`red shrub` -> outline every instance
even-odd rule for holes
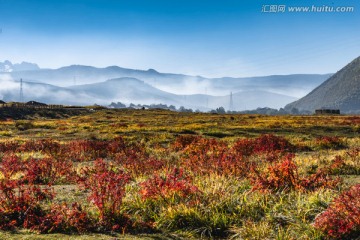
[[[25,167],[26,168],[25,175],[25,179],[29,182],[35,184],[54,184],[68,182],[73,180],[74,173],[73,166],[72,162],[68,160],[64,160],[52,158],[47,158],[37,159],[31,158],[33,159],[28,160]]]
[[[278,191],[295,189],[299,189],[312,191],[321,188],[332,188],[336,187],[339,183],[341,179],[332,179],[329,175],[327,170],[319,170],[318,172],[307,177],[301,178],[298,173],[298,168],[293,159],[296,156],[293,154],[288,154],[282,158],[279,162],[274,163],[269,166],[265,172],[260,172],[256,169],[252,169],[253,175],[252,181],[254,185],[253,189]]]
[[[9,179],[14,176],[18,173],[23,171],[24,170],[23,163],[20,158],[15,155],[8,155],[4,156],[0,163],[0,171],[4,177],[5,179]]]
[[[327,169],[319,169],[316,173],[302,179],[301,180],[301,186],[303,189],[312,191],[317,189],[324,188],[328,188],[332,189],[336,187],[341,183],[342,179],[340,178],[334,178],[330,177],[329,172]]]
[[[100,215],[100,224],[107,228],[112,228],[116,225],[123,227],[127,227],[128,219],[121,214],[121,210],[122,200],[125,195],[125,186],[130,180],[130,176],[118,169],[115,169],[101,159],[96,160],[93,170],[88,168],[83,170],[83,178],[78,180],[82,186],[90,191],[89,200],[98,208]]]
[[[229,174],[244,177],[248,175],[251,167],[255,164],[248,158],[253,155],[265,154],[265,159],[269,162],[274,162],[278,160],[280,156],[290,151],[290,152],[295,148],[286,139],[272,135],[263,135],[254,139],[244,139],[238,140],[230,149],[225,142],[210,139],[195,137],[186,137],[178,138],[179,142],[175,145],[181,148],[184,146],[182,153],[182,165],[196,173],[204,174],[208,174],[212,172],[219,174]]]
[[[189,145],[188,146],[184,148],[183,152],[184,156],[188,156],[201,155],[212,154],[216,154],[217,153],[227,146],[224,142],[215,140],[217,139],[198,138]]]
[[[5,142],[1,142],[0,145],[0,152],[6,153],[7,152],[15,152],[19,146],[19,143],[17,142],[11,141],[7,141]]]
[[[186,175],[183,169],[175,168],[168,174],[163,177],[156,175],[144,182],[140,184],[142,188],[140,191],[140,193],[143,199],[158,199],[160,198],[166,201],[170,198],[176,195],[182,198],[187,198],[195,194],[200,192],[198,188],[192,184],[192,179]]]
[[[68,144],[62,145],[59,155],[62,158],[68,158],[74,161],[91,161],[95,159],[101,158],[114,159],[118,155],[125,155],[133,153],[139,155],[146,153],[145,148],[140,144],[126,144],[122,137],[118,137],[108,141],[88,140],[80,140],[72,141]]]
[[[357,239],[360,235],[360,184],[357,184],[345,192],[335,199],[327,210],[318,216],[315,220],[314,226],[322,231],[327,234],[330,238],[343,239]]]
[[[137,175],[151,173],[160,169],[164,167],[164,161],[162,161],[150,156],[146,151],[145,147],[140,144],[127,144],[122,147],[117,149],[114,153],[113,157],[116,163],[117,163],[123,167],[132,174]]]
[[[69,158],[74,161],[90,161],[99,158],[106,158],[107,156],[107,152],[108,142],[104,141],[99,141],[81,140],[77,140],[69,143],[63,146],[62,149],[61,156]]]
[[[266,161],[271,162],[278,160],[279,156],[285,153],[294,151],[295,147],[284,138],[280,137],[270,134],[266,135],[261,135],[260,137],[253,139],[243,139],[239,140],[233,145],[232,149],[234,151],[242,156],[248,157],[254,155],[260,155],[258,154],[265,155]]]
[[[115,156],[115,161],[125,168],[127,171],[133,175],[149,174],[161,169],[164,167],[164,161],[162,161],[152,157],[142,156],[139,154],[119,154]]]
[[[233,164],[237,162],[236,156],[230,154],[229,149],[224,142],[213,139],[200,138],[191,144],[184,148],[182,152],[181,162],[183,167],[190,170],[195,173],[202,174],[209,174],[215,172],[220,174],[233,172]]]
[[[19,152],[33,152],[31,151],[39,152],[43,152],[52,155],[58,153],[58,152],[60,149],[60,143],[51,139],[44,139],[40,140],[32,141],[27,141],[23,144],[16,150]]]
[[[280,152],[290,152],[294,150],[294,146],[288,142],[285,138],[277,136],[270,134],[266,134],[268,135],[262,135],[254,140],[255,145],[254,148],[254,152],[257,153],[261,153]]]
[[[292,189],[299,188],[299,178],[296,165],[293,161],[294,155],[290,154],[283,158],[280,162],[270,165],[265,173],[259,172],[254,169],[255,176],[256,176],[253,180],[254,185],[254,189],[259,189],[266,190],[264,189],[275,190],[287,190]]]
[[[241,139],[236,141],[232,148],[233,151],[242,155],[243,156],[248,157],[254,154],[254,150],[255,146],[254,140],[250,139]]]
[[[328,168],[328,172],[331,174],[336,175],[348,175],[355,174],[355,175],[360,173],[360,161],[358,165],[356,161],[351,162],[353,163],[351,164],[347,164],[342,156],[335,156],[330,165]]]
[[[176,138],[176,139],[172,145],[171,147],[176,151],[178,151],[182,150],[194,142],[198,141],[202,138],[200,136],[188,135],[180,135],[180,136]]]
[[[4,230],[17,228],[15,227],[31,228],[37,225],[41,222],[41,218],[46,214],[41,207],[40,203],[45,200],[53,198],[53,194],[49,188],[42,188],[32,185],[26,186],[17,181],[9,180],[2,180],[0,183],[0,229]]]
[[[127,148],[127,146],[123,138],[121,137],[117,137],[115,138],[109,142],[108,141],[107,149],[106,149],[108,153],[114,154],[123,151]]]
[[[65,203],[61,205],[52,205],[49,213],[42,217],[40,224],[33,227],[32,230],[35,230],[41,233],[45,233],[66,232],[70,233],[74,232],[81,233],[88,232],[94,227],[92,221],[87,214],[78,203],[75,203],[70,207]]]
[[[216,173],[222,175],[229,175],[227,174],[243,177],[248,175],[250,168],[253,164],[248,157],[253,153],[253,143],[248,140],[240,140],[230,149],[225,142],[213,139],[199,138],[198,137],[193,140],[191,144],[185,147],[182,152],[181,162],[183,167],[190,170],[195,173],[204,174]]]

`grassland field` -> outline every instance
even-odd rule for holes
[[[163,110],[124,110],[106,109],[75,116],[69,116],[53,119],[42,116],[29,117],[25,120],[14,120],[9,116],[0,122],[0,230],[0,239],[235,239],[360,239],[360,194],[355,187],[360,185],[360,116],[339,115],[279,116],[228,114],[182,113]],[[352,210],[345,211],[347,203],[351,203]],[[349,197],[343,197],[346,192],[353,194]],[[330,221],[336,216],[340,222]]]

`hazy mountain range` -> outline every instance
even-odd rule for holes
[[[329,78],[331,74],[318,75],[314,74],[285,75],[241,78],[207,78],[199,76],[191,76],[180,74],[160,73],[153,69],[141,70],[128,69],[115,66],[103,68],[97,68],[89,66],[74,65],[55,69],[41,69],[36,64],[26,63],[16,64],[6,61],[0,64],[0,99],[7,101],[19,101],[19,80],[24,79],[23,89],[25,101],[32,100],[48,103],[78,105],[99,104],[108,105],[112,102],[117,102],[141,104],[156,104],[161,103],[171,105],[203,110],[209,110],[222,106],[228,110],[230,106],[230,92],[232,92],[233,104],[233,110],[253,109],[261,107],[281,108],[305,95]]]

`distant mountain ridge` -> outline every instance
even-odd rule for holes
[[[32,100],[52,104],[81,105],[91,105],[95,103],[103,105],[108,105],[112,102],[121,102],[127,104],[133,103],[136,104],[162,104],[173,105],[177,107],[184,106],[187,108],[198,109],[202,111],[207,111],[221,107],[228,109],[230,108],[230,95],[224,96],[214,96],[202,94],[184,95],[169,93],[158,89],[142,81],[135,78],[118,78],[108,80],[104,82],[66,87],[60,87],[48,84],[25,81],[23,81],[24,100],[28,101]],[[279,94],[259,91],[245,91],[233,93],[233,110],[237,111],[262,107],[279,108],[283,106],[283,102],[290,102],[296,100],[295,98]],[[0,80],[0,85],[4,86],[0,90],[0,99],[7,101],[19,101],[19,81],[7,80]]]
[[[286,109],[296,108],[302,111],[312,111],[323,108],[339,109],[343,112],[360,112],[360,57],[358,57],[327,80],[304,97],[294,102],[287,105]]]
[[[28,99],[48,103],[65,104],[99,104],[108,105],[112,102],[117,102],[141,104],[163,104],[186,107],[205,111],[223,106],[226,110],[230,108],[230,92],[233,93],[234,110],[248,110],[263,107],[280,108],[306,94],[326,80],[332,74],[308,74],[278,75],[257,77],[237,78],[228,77],[220,78],[207,78],[200,76],[192,76],[181,74],[161,73],[153,69],[143,70],[129,69],[116,66],[111,66],[103,68],[98,68],[90,66],[76,65],[67,66],[56,69],[41,69],[35,63],[32,67],[28,67],[24,70],[0,71],[0,78],[13,83],[22,79],[28,88],[36,92],[30,94],[28,90],[27,96],[35,99]],[[0,99],[15,99],[19,92],[18,86],[11,85],[11,90],[4,88],[0,90]],[[37,91],[33,86],[41,86],[42,91]],[[61,96],[67,96],[62,101]],[[54,97],[50,97],[54,91]],[[11,66],[8,62],[4,64]]]
[[[143,70],[128,69],[116,66],[111,66],[104,68],[98,68],[89,66],[77,65],[73,65],[55,69],[41,69],[18,71],[14,71],[9,73],[13,79],[18,79],[22,78],[30,81],[47,83],[63,87],[102,82],[111,79],[127,77],[136,78],[164,91],[177,94],[181,92],[184,94],[207,94],[220,96],[229,94],[231,90],[232,92],[244,91],[267,91],[280,94],[287,95],[298,98],[304,96],[331,76],[331,74],[305,74],[279,75],[256,77],[234,78],[230,77],[216,78],[207,78],[200,76],[192,76],[181,74],[161,73],[153,69]]]
[[[182,101],[178,101],[179,97],[177,95],[162,91],[138,79],[125,77],[126,78],[121,78],[111,79],[103,82],[90,84],[81,85],[69,87],[69,88],[78,92],[84,93],[96,99],[100,99],[104,102],[108,102],[114,100],[128,104],[131,103],[143,104],[146,103],[165,103],[169,105],[174,105],[178,106],[182,104]]]

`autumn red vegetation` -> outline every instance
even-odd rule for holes
[[[342,239],[354,239],[359,236],[360,226],[360,183],[348,189],[350,190],[343,192],[340,196],[333,200],[328,209],[319,215],[315,220],[315,227],[322,230],[324,232],[331,238]]]
[[[127,228],[129,219],[120,212],[123,199],[125,195],[125,186],[130,180],[130,176],[119,169],[116,169],[112,166],[101,159],[96,160],[93,168],[88,168],[84,169],[78,181],[82,187],[89,190],[90,194],[88,198],[97,208],[99,212],[99,224],[106,229],[117,230]]]
[[[155,230],[154,217],[146,223],[131,215],[131,211],[124,210],[124,203],[129,185],[135,185],[141,204],[152,204],[147,202],[161,201],[169,205],[180,204],[191,207],[201,203],[205,195],[195,180],[213,175],[248,181],[251,186],[248,191],[267,194],[288,193],[295,191],[302,192],[312,192],[322,189],[337,189],[342,179],[331,176],[340,173],[356,173],[356,167],[348,165],[343,156],[336,156],[328,166],[318,168],[311,174],[300,172],[296,158],[297,152],[302,150],[285,138],[269,134],[265,134],[258,137],[238,139],[231,143],[216,139],[190,135],[181,135],[170,144],[169,148],[161,147],[157,149],[165,154],[172,154],[171,158],[165,159],[155,155],[141,142],[127,141],[120,137],[109,140],[77,140],[62,142],[47,139],[33,141],[0,143],[1,158],[0,167],[0,230],[29,229],[40,233],[71,232],[81,233],[97,231],[104,232],[114,231],[124,233],[139,228]],[[316,217],[314,226],[329,237],[342,238],[358,234],[360,227],[360,186],[356,185],[340,195],[323,213]],[[60,184],[74,184],[87,195],[87,203],[53,202],[55,192],[53,186]],[[320,137],[315,140],[317,146],[323,149],[337,149],[344,146],[343,140],[336,137]],[[345,153],[354,162],[358,161],[360,149],[352,148]],[[208,235],[216,233],[217,229],[227,229],[223,226],[219,227],[207,226]],[[226,205],[226,212],[236,207]],[[23,152],[39,154],[22,156]],[[177,161],[171,162],[172,157]],[[185,215],[180,218],[189,217]]]
[[[184,198],[186,199],[192,196],[200,193],[200,190],[194,185],[193,185],[191,177],[184,172],[184,169],[178,168],[174,168],[172,171],[164,176],[160,176],[157,174],[145,181],[140,184],[141,188],[140,193],[143,199],[154,199],[161,198],[166,202],[168,198],[177,197]]]

